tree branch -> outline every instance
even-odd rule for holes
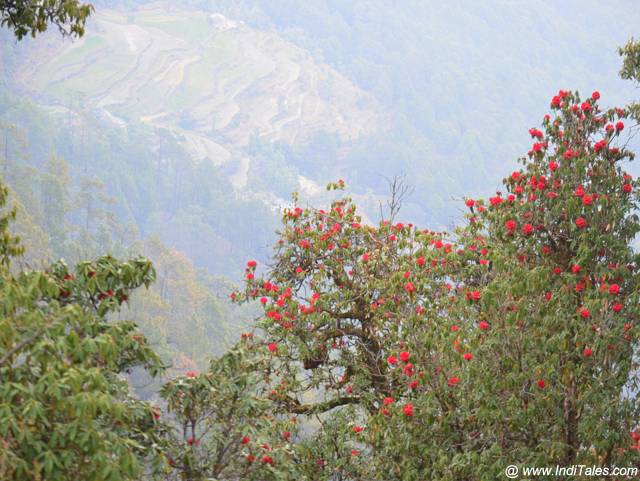
[[[302,404],[297,400],[292,398],[288,398],[289,404],[287,408],[288,411],[295,414],[306,414],[323,413],[331,410],[337,407],[352,404],[357,404],[361,402],[361,397],[338,397],[327,401],[314,404]]]
[[[25,339],[21,342],[16,345],[2,356],[0,359],[0,367],[10,360],[12,356],[28,345],[34,342],[44,334],[45,330],[40,330],[33,335]]]

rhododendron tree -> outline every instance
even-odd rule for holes
[[[412,458],[429,464],[428,453],[407,457],[398,444],[414,446],[415,440],[399,440],[410,432],[413,424],[419,425],[426,437],[431,432],[423,426],[429,412],[445,409],[449,398],[472,370],[473,354],[458,349],[455,342],[459,312],[450,313],[456,296],[451,276],[461,264],[455,245],[442,233],[418,229],[412,225],[382,220],[375,226],[364,224],[352,201],[347,197],[335,200],[327,210],[295,207],[285,212],[273,266],[266,272],[254,264],[248,265],[245,290],[233,295],[236,301],[258,299],[264,312],[257,324],[264,336],[263,351],[269,361],[267,382],[273,387],[270,397],[281,412],[315,416],[325,424],[313,440],[305,441],[306,460],[320,459],[324,469],[315,475],[330,479],[338,473],[350,473],[347,479],[375,479],[390,472],[397,476],[422,476],[422,468],[411,468]],[[344,428],[345,423],[330,424],[331,419],[346,413],[356,427],[372,423],[373,429],[349,429],[326,434],[330,426]],[[459,290],[467,303],[478,304],[481,298],[480,290]],[[324,437],[334,440],[328,448],[317,441]],[[430,392],[430,401],[418,402],[418,396]],[[451,440],[457,442],[458,432],[450,425]],[[487,329],[481,320],[476,329],[480,333]],[[393,460],[394,466],[379,466],[385,460]],[[433,453],[451,448],[445,444]],[[329,189],[342,187],[334,183]]]
[[[434,334],[424,330],[408,345],[417,368],[426,370],[425,381],[416,387],[414,409],[422,415],[408,422],[400,416],[381,416],[374,420],[381,435],[375,441],[377,472],[395,471],[405,479],[420,479],[420,473],[429,472],[436,479],[499,479],[508,464],[626,466],[640,463],[630,435],[640,420],[638,357],[638,255],[630,246],[640,228],[637,215],[638,182],[624,171],[624,163],[633,158],[621,139],[626,111],[619,109],[600,110],[597,91],[584,101],[576,93],[560,91],[550,102],[554,113],[545,117],[542,130],[532,129],[533,147],[521,161],[523,166],[504,179],[505,191],[469,205],[468,225],[458,231],[458,245],[446,260],[446,274],[452,281],[451,304],[440,313],[435,326],[449,345],[448,357]],[[451,374],[448,391],[433,382],[445,371]],[[399,457],[397,446],[409,446]],[[456,321],[453,332],[447,323]]]
[[[342,444],[340,456],[366,458],[367,479],[383,479],[390,474],[401,479],[422,479],[426,471],[436,479],[496,479],[508,464],[565,465],[580,463],[605,466],[638,463],[638,451],[631,448],[631,434],[639,420],[637,347],[638,331],[638,258],[631,245],[640,227],[636,213],[638,182],[624,171],[624,163],[634,157],[624,146],[625,109],[600,109],[598,91],[584,101],[576,93],[561,91],[551,101],[552,114],[546,115],[541,129],[530,129],[533,145],[519,169],[505,178],[505,191],[484,199],[465,199],[469,223],[451,236],[418,229],[414,225],[381,221],[377,226],[365,225],[350,198],[339,198],[326,210],[294,206],[285,212],[273,266],[264,272],[257,264],[248,265],[245,290],[233,296],[239,301],[259,299],[265,314],[257,322],[265,337],[263,351],[269,360],[267,382],[273,386],[271,398],[283,412],[332,416],[347,406],[364,430],[352,433],[354,446]]]
[[[161,363],[135,325],[128,321],[110,321],[107,316],[116,312],[132,291],[153,281],[155,273],[148,260],[139,258],[124,263],[108,257],[82,263],[72,272],[60,261],[44,271],[19,271],[10,261],[22,251],[17,238],[10,234],[9,225],[15,213],[4,211],[7,190],[0,184],[0,478],[15,480],[45,479],[54,481],[111,479],[117,481],[137,478],[145,462],[155,459],[155,446],[159,439],[153,407],[131,395],[126,380],[119,375],[137,367],[144,367],[154,375],[162,369]]]
[[[639,230],[637,181],[624,171],[626,161],[634,159],[621,137],[627,111],[618,108],[600,109],[598,91],[585,100],[576,93],[561,91],[551,100],[552,114],[544,118],[542,135],[532,136],[543,148],[521,159],[523,167],[505,179],[506,193],[492,197],[483,212],[472,212],[462,239],[468,248],[480,239],[489,253],[490,273],[483,274],[484,267],[468,259],[467,278],[473,280],[486,276],[487,282],[481,282],[482,301],[472,315],[489,321],[491,329],[477,347],[476,359],[480,368],[505,383],[492,381],[486,385],[488,397],[521,409],[517,416],[495,418],[494,428],[511,435],[500,443],[522,451],[519,458],[568,465],[576,462],[599,465],[625,464],[637,453],[627,452],[629,434],[639,419],[637,358],[633,358],[638,338],[638,255],[630,246]],[[503,227],[508,220],[535,226],[530,235],[517,230],[510,232]],[[545,388],[533,386],[542,379]],[[529,449],[533,439],[537,449]]]
[[[283,228],[276,246],[275,263],[268,272],[261,271],[260,266],[248,265],[245,292],[233,294],[236,301],[259,299],[264,313],[257,325],[268,339],[263,350],[269,353],[271,380],[275,387],[270,397],[285,411],[301,414],[326,412],[339,406],[358,405],[370,414],[377,412],[382,399],[419,377],[405,344],[412,331],[414,319],[422,319],[425,308],[435,298],[446,296],[447,290],[440,284],[433,284],[425,260],[428,251],[448,251],[450,247],[439,234],[419,230],[410,224],[382,222],[376,226],[364,225],[350,198],[339,198],[326,210],[296,207],[286,211],[283,218]],[[338,183],[330,188],[341,188]]]

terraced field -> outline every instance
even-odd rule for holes
[[[82,102],[85,107],[103,109],[107,117],[118,123],[141,122],[169,129],[181,134],[195,159],[206,159],[217,164],[238,163],[232,180],[238,189],[245,185],[249,159],[242,152],[250,139],[256,136],[267,141],[303,142],[316,132],[323,131],[337,134],[344,139],[353,139],[375,129],[379,121],[373,100],[330,67],[314,62],[308,53],[279,37],[277,33],[258,31],[217,14],[210,15],[203,12],[174,10],[164,4],[154,4],[132,13],[103,9],[97,12],[83,39],[72,42],[51,38],[47,45],[28,50],[14,77],[15,83],[26,93],[52,104],[65,105]]]

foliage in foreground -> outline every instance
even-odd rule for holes
[[[50,24],[56,25],[63,36],[80,37],[84,34],[84,27],[87,19],[94,9],[91,5],[82,3],[77,0],[1,0],[0,5],[0,26],[10,28],[19,41],[28,34],[35,38],[38,33],[45,32]]]
[[[73,273],[61,262],[44,271],[11,272],[11,258],[20,253],[19,243],[8,233],[8,224],[14,214],[9,210],[0,219],[0,443],[0,478],[20,480],[44,479],[61,481],[70,479],[105,480],[135,479],[141,471],[143,461],[154,452],[158,436],[153,406],[130,395],[128,383],[119,375],[141,366],[155,376],[162,368],[160,361],[132,322],[107,320],[108,314],[116,312],[132,291],[153,281],[155,273],[149,261],[141,258],[122,263],[108,256],[80,264]],[[0,208],[4,207],[7,191],[3,186],[0,191]]]

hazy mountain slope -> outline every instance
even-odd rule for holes
[[[377,128],[377,115],[372,98],[328,66],[315,62],[308,52],[284,40],[276,32],[261,32],[219,15],[193,10],[175,10],[154,4],[135,11],[98,9],[85,37],[73,42],[49,39],[45,48],[41,43],[25,46],[13,71],[13,88],[44,103],[56,103],[69,106],[79,100],[84,108],[103,109],[115,123],[141,122],[178,133],[196,159],[207,158],[217,165],[235,163],[231,177],[238,188],[247,183],[248,160],[243,150],[252,137],[268,142],[279,141],[289,144],[304,142],[318,132],[336,134],[341,140],[354,139]]]
[[[212,6],[263,30],[272,29],[311,52],[320,61],[327,62],[373,96],[391,117],[392,132],[360,141],[340,163],[350,179],[379,193],[385,190],[383,175],[405,172],[416,188],[405,215],[420,222],[445,223],[459,214],[450,196],[485,194],[487,189],[499,187],[500,175],[515,165],[515,159],[528,151],[527,129],[538,123],[547,110],[550,98],[559,89],[578,89],[587,96],[597,88],[602,94],[604,104],[620,104],[640,96],[630,83],[618,79],[620,62],[615,49],[631,37],[640,35],[640,9],[634,0],[613,0],[605,4],[597,0],[543,0],[535,2],[497,0],[444,2],[437,0],[317,0],[302,2],[289,0],[191,1]],[[333,158],[335,152],[329,150],[323,156]]]

